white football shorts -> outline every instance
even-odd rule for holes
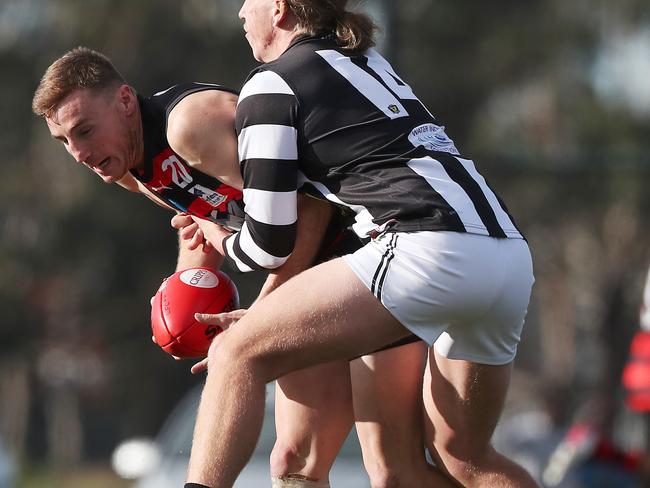
[[[344,257],[345,261],[369,289],[381,302],[405,327],[425,341],[444,357],[494,365],[506,364],[514,359],[520,338],[534,280],[531,255],[526,241],[519,239],[502,239],[467,233],[440,231],[423,231],[410,233],[387,232],[374,239],[357,251]]]

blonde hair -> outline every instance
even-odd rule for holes
[[[361,52],[375,46],[374,36],[377,29],[376,25],[368,15],[361,13],[357,13],[346,10],[347,0],[284,0],[290,10],[297,19],[299,30],[309,35],[319,35],[334,34],[341,48],[353,52]]]
[[[48,67],[35,92],[32,102],[32,110],[36,115],[48,117],[67,96],[77,89],[88,89],[100,92],[108,88],[116,87],[126,83],[107,56],[86,47],[78,47],[69,51],[55,61]]]

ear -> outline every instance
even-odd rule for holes
[[[285,0],[274,0],[273,19],[273,27],[280,27],[286,23],[288,18],[291,16],[291,12]]]
[[[133,90],[130,86],[126,84],[122,84],[118,89],[115,96],[120,107],[128,116],[135,111],[135,107],[137,100],[137,98]]]

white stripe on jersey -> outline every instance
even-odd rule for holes
[[[503,209],[496,196],[487,184],[484,178],[476,169],[472,160],[456,157],[456,158],[465,168],[472,177],[479,185],[494,212],[498,222],[505,234],[509,237],[522,238],[521,234],[517,229],[507,213]]]
[[[426,157],[410,160],[407,164],[413,171],[425,179],[430,186],[455,210],[466,229],[471,228],[473,233],[489,235],[472,201],[462,187],[451,179],[441,163],[431,157]]]
[[[247,127],[243,129],[238,137],[238,150],[240,162],[249,159],[263,159],[296,160],[298,151],[296,142],[297,138],[297,130],[291,126],[273,125],[265,125],[261,124]]]
[[[250,272],[254,270],[239,259],[235,253],[234,248],[234,244],[237,234],[233,234],[232,236],[228,237],[224,240],[225,249],[226,253],[233,261],[237,267],[241,272]]]
[[[410,86],[403,82],[395,72],[387,61],[373,49],[369,49],[365,54],[368,60],[368,66],[381,77],[385,84],[402,100],[418,100]],[[395,80],[400,80],[401,84],[400,84]]]
[[[286,225],[293,224],[297,219],[297,191],[281,192],[274,192],[250,188],[245,188],[243,191],[245,206],[245,212],[256,221],[266,224],[277,225]]]
[[[248,80],[242,88],[238,100],[238,104],[248,96],[262,94],[283,94],[294,95],[294,93],[286,82],[277,74],[271,71],[263,71],[256,74]]]
[[[248,229],[247,223],[245,223],[239,234],[239,245],[243,252],[259,266],[266,269],[273,269],[282,265],[288,258],[288,256],[282,257],[273,256],[262,249],[255,243]]]
[[[319,55],[334,69],[353,85],[355,89],[389,117],[393,119],[409,116],[407,111],[399,100],[379,82],[372,76],[362,69],[352,63],[350,58],[333,50],[322,50],[315,52]]]

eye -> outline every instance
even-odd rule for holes
[[[80,130],[80,135],[85,136],[90,135],[91,131],[92,133],[92,128],[84,128]]]

